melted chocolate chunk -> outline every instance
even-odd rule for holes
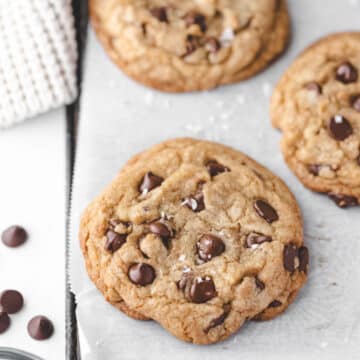
[[[255,283],[257,288],[261,291],[265,289],[265,283],[261,281],[258,277],[255,277]]]
[[[254,203],[254,207],[259,216],[261,217],[269,223],[273,223],[279,219],[278,215],[276,211],[271,205],[266,202],[262,200],[256,200]]]
[[[270,308],[275,308],[281,306],[282,304],[280,301],[276,300],[272,301],[268,306]]]
[[[106,234],[105,250],[111,253],[115,252],[123,246],[126,241],[127,237],[127,234],[120,234],[112,230],[108,230]]]
[[[207,29],[206,18],[203,14],[195,12],[189,12],[189,13],[185,15],[184,20],[186,24],[187,27],[189,27],[193,25],[198,25],[203,33],[206,32]]]
[[[214,257],[218,256],[224,252],[225,250],[225,245],[223,241],[218,237],[211,234],[205,234],[207,235],[203,235],[197,243],[197,250],[199,258],[206,262],[211,260]]]
[[[318,95],[321,95],[322,93],[322,89],[321,85],[316,82],[310,82],[306,84],[305,87],[307,90],[312,91]]]
[[[230,313],[231,308],[230,304],[226,304],[223,308],[223,314],[216,318],[212,320],[211,321],[209,325],[204,330],[205,333],[207,333],[213,328],[222,324]]]
[[[150,10],[150,12],[155,18],[161,22],[163,22],[168,23],[167,8],[165,7],[155,7]]]
[[[301,247],[300,247],[298,251],[299,263],[299,271],[301,271],[307,273],[307,269],[309,261],[309,253],[307,247],[303,246]]]
[[[295,259],[297,255],[297,249],[295,245],[291,244],[286,244],[288,245],[285,245],[283,253],[283,261],[284,267],[287,271],[292,272],[295,270]]]
[[[154,281],[156,276],[154,268],[150,265],[145,263],[133,263],[135,264],[131,265],[128,271],[128,276],[131,282],[137,285],[145,286],[150,284]]]
[[[254,246],[255,245],[259,245],[265,242],[271,242],[272,240],[273,239],[269,236],[262,234],[254,232],[253,232],[249,234],[248,233],[246,240],[246,247],[250,248]]]
[[[196,36],[190,34],[187,36],[186,43],[186,51],[184,55],[185,56],[187,56],[191,54],[195,51],[197,50],[197,49],[200,45],[200,38]]]
[[[162,177],[156,175],[151,172],[147,172],[149,173],[146,173],[139,187],[139,191],[142,193],[146,193],[160,186],[164,180]]]
[[[358,77],[358,72],[356,68],[349,62],[344,62],[337,68],[336,73],[336,79],[344,84],[349,84],[357,81]]]
[[[207,51],[208,51],[211,53],[215,53],[219,51],[221,47],[221,44],[219,40],[215,37],[209,37],[206,41],[205,47]]]
[[[212,177],[213,177],[225,172],[229,172],[230,170],[229,168],[219,163],[215,160],[211,160],[207,162],[206,166],[209,173]]]
[[[329,193],[328,196],[341,208],[346,208],[359,205],[359,203],[356,197],[342,194]]]
[[[192,283],[190,290],[190,297],[193,303],[203,303],[208,301],[215,297],[217,294],[213,280],[209,277],[202,278],[196,277]]]
[[[344,117],[340,115],[337,115],[332,118],[331,119],[329,125],[329,130],[331,135],[334,139],[338,141],[342,141],[344,140],[353,134],[353,130],[351,125],[349,121]]]
[[[314,164],[310,164],[312,165],[308,165],[308,169],[311,174],[315,176],[318,176],[322,167],[322,165]]]

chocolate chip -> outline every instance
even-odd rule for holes
[[[151,265],[144,263],[133,263],[135,264],[131,265],[128,271],[128,276],[131,281],[135,284],[139,285],[144,286],[151,284],[154,280],[156,275],[155,276],[155,271],[153,267]]]
[[[349,137],[349,136],[353,134],[353,130],[351,125],[349,121],[344,117],[341,115],[337,115],[333,117],[332,117],[329,124],[329,130],[331,135],[335,140],[342,141]]]
[[[265,289],[265,283],[261,281],[258,277],[255,277],[255,283],[257,288],[261,290],[261,291]]]
[[[360,112],[360,95],[358,96],[353,97],[351,102],[352,104],[353,109],[354,109],[358,112]]]
[[[204,329],[204,332],[207,333],[213,328],[222,324],[230,313],[231,308],[230,304],[225,304],[223,308],[223,314],[218,317],[212,320],[211,321],[209,325],[209,326]]]
[[[316,82],[310,82],[306,84],[305,87],[307,90],[312,91],[318,95],[321,95],[322,93],[322,89],[321,85]]]
[[[305,273],[307,272],[307,268],[309,261],[309,253],[307,247],[303,246],[301,247],[300,247],[298,251],[299,263],[299,271],[305,272]]]
[[[200,44],[200,40],[199,37],[189,34],[188,36],[187,34],[186,45],[186,54],[185,52],[184,56],[187,56],[193,53],[198,48]]]
[[[21,293],[15,290],[4,290],[0,295],[0,307],[1,309],[9,314],[13,314],[18,312],[22,309],[24,301],[23,302],[23,297]]]
[[[273,222],[278,220],[279,218],[277,213],[275,209],[270,205],[266,202],[262,200],[256,200],[254,203],[254,207],[259,216],[261,217],[269,223],[273,223]]]
[[[162,238],[164,238],[166,239],[171,237],[171,232],[167,226],[163,223],[159,221],[155,221],[149,225],[149,230],[154,234]]]
[[[275,308],[281,306],[282,304],[280,301],[276,300],[272,301],[268,306],[270,308]]]
[[[265,242],[271,242],[272,240],[273,239],[269,236],[262,234],[254,232],[250,233],[249,233],[246,238],[246,247],[250,248],[254,246],[255,245],[259,245]]]
[[[197,243],[197,249],[199,257],[206,262],[211,260],[214,257],[218,256],[224,252],[225,250],[225,245],[223,241],[218,237],[211,234],[205,234],[207,235],[203,235]]]
[[[283,261],[284,267],[287,271],[292,272],[295,270],[295,259],[297,255],[297,249],[295,245],[291,244],[286,244],[288,245],[285,245],[283,253]]]
[[[126,242],[127,234],[119,234],[112,230],[108,230],[106,234],[106,237],[105,248],[108,252],[113,253],[115,252],[122,247],[122,245]]]
[[[169,23],[168,22],[167,11],[167,8],[165,7],[155,7],[150,10],[151,15],[155,17],[155,18],[161,22]]]
[[[337,68],[336,73],[336,79],[341,82],[345,84],[349,84],[357,81],[358,77],[358,73],[356,68],[349,62],[344,62]]]
[[[219,40],[215,37],[211,37],[207,38],[205,46],[208,52],[209,51],[211,53],[215,53],[219,51],[221,47],[221,44]]]
[[[54,331],[54,327],[51,321],[46,317],[44,316],[40,315],[34,317],[28,322],[27,329],[29,334],[33,339],[38,340],[45,340],[51,337]]]
[[[318,176],[322,167],[322,165],[314,164],[310,164],[312,165],[308,165],[308,169],[311,174],[315,176]]]
[[[10,325],[10,318],[6,312],[0,309],[0,334],[4,333],[9,327]]]
[[[212,177],[217,176],[217,175],[225,172],[229,172],[230,170],[229,168],[219,163],[215,160],[211,160],[206,163],[207,170]]]
[[[205,209],[204,196],[202,192],[199,192],[194,195],[191,195],[187,197],[183,200],[183,205],[186,205],[187,207],[195,212],[199,212]]]
[[[202,32],[206,32],[207,29],[206,18],[205,16],[199,13],[195,12],[189,12],[189,13],[185,15],[184,20],[186,24],[187,27],[189,27],[193,25],[198,25],[200,28]]]
[[[20,226],[16,225],[12,226],[11,226],[5,230],[2,234],[2,241],[6,246],[11,247],[17,247],[21,245],[26,241],[28,236],[26,230]]]
[[[356,197],[347,195],[333,193],[329,193],[328,196],[341,208],[346,208],[359,205],[358,199]]]
[[[212,279],[208,277],[202,278],[198,277],[196,278],[195,278],[191,286],[190,290],[190,294],[191,300],[195,303],[203,303],[208,301],[213,298],[217,295],[214,283]]]
[[[139,187],[139,191],[146,194],[155,188],[161,185],[164,180],[162,177],[156,175],[151,172],[147,172],[142,180],[142,181]]]

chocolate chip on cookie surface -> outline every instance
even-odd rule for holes
[[[304,51],[295,61],[286,72],[274,91],[271,107],[271,115],[274,126],[282,130],[283,134],[282,145],[282,151],[287,163],[304,185],[315,191],[326,193],[339,207],[343,208],[360,205],[360,80],[359,76],[360,66],[360,32],[342,33],[331,35],[319,41]]]
[[[300,211],[292,194],[281,180],[253,160],[233,149],[215,143],[191,139],[174,139],[155,146],[130,160],[112,183],[87,209],[83,215],[80,230],[81,245],[89,275],[108,301],[132,317],[154,319],[180,339],[203,344],[216,342],[226,338],[239,329],[245,321],[252,319],[270,319],[283,312],[293,300],[306,279],[308,268],[308,252],[304,246]],[[156,175],[162,181],[155,181],[156,187],[149,186],[149,173]],[[277,308],[270,306],[275,300],[281,303]],[[143,183],[153,190],[144,192]],[[112,242],[121,246],[109,246],[109,237]]]
[[[141,83],[164,91],[179,92],[209,89],[224,84],[236,82],[252,76],[263,69],[284,51],[289,37],[289,19],[286,0],[236,0],[232,1],[222,0],[214,1],[208,0],[200,1],[184,0],[180,1],[170,0],[129,1],[121,0],[90,0],[90,13],[95,30],[111,59],[128,75]],[[339,77],[346,78],[346,70],[339,70]]]

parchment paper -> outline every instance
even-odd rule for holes
[[[91,30],[88,44],[82,100],[72,208],[72,252],[70,276],[73,290],[77,297],[77,311],[83,359],[139,360],[146,359],[166,360],[259,359],[334,359],[359,359],[360,346],[360,209],[340,210],[326,197],[306,190],[285,165],[279,149],[280,134],[270,126],[268,111],[269,97],[273,87],[283,72],[301,50],[319,37],[338,30],[360,30],[360,4],[353,0],[290,0],[289,4],[293,22],[293,38],[288,52],[267,70],[249,81],[208,92],[177,95],[164,94],[147,89],[126,78],[109,60]],[[82,210],[112,179],[130,156],[160,141],[178,136],[189,136],[219,141],[243,151],[283,178],[295,194],[303,211],[305,223],[305,241],[311,252],[311,267],[308,282],[295,302],[285,314],[272,321],[259,323],[250,322],[227,341],[211,346],[197,346],[179,341],[154,322],[133,321],[106,303],[87,277],[77,238],[79,220]]]

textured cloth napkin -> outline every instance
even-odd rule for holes
[[[25,119],[65,104],[71,103],[76,96],[76,65],[77,53],[75,35],[74,22],[70,0],[0,0],[0,128],[10,126]]]

